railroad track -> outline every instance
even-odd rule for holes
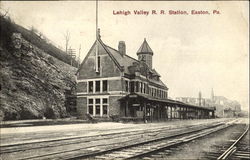
[[[249,125],[246,125],[246,127],[243,133],[236,139],[234,143],[230,145],[228,149],[221,154],[217,159],[218,160],[232,159],[233,160],[247,159],[249,160],[250,158],[249,138]]]
[[[134,159],[141,158],[159,151],[178,146],[178,145],[189,142],[220,130],[224,129],[228,127],[228,125],[218,125],[220,126],[213,127],[209,127],[205,129],[198,130],[185,133],[181,133],[177,135],[175,135],[171,137],[167,137],[159,139],[157,139],[143,143],[139,143],[134,145],[128,146],[126,146],[122,148],[114,150],[111,150],[111,151],[101,155],[97,155],[90,158],[97,159]],[[81,158],[89,158],[87,157],[78,157]],[[72,158],[73,159],[77,157]]]
[[[130,158],[137,157],[150,152],[148,151],[155,151],[161,148],[175,145],[179,143],[183,143],[193,139],[197,138],[214,131],[215,128],[219,129],[229,126],[226,121],[222,123],[216,123],[204,125],[190,126],[184,129],[182,128],[171,130],[167,127],[165,127],[153,130],[143,131],[136,131],[128,133],[123,132],[118,134],[101,135],[98,137],[87,137],[90,139],[86,139],[86,137],[78,138],[70,138],[62,140],[48,141],[45,144],[44,142],[23,144],[7,146],[1,147],[1,157],[8,159],[49,159],[71,159],[94,158],[101,158],[100,155],[104,156],[112,152],[121,153],[121,150],[134,148],[142,145],[155,146],[155,147],[146,148],[142,147],[140,153],[137,149],[137,154],[130,155]],[[100,141],[101,138],[103,142],[108,141],[108,143],[95,144],[95,141]],[[21,153],[29,151],[29,149],[32,156],[29,154],[19,154]],[[161,144],[160,146],[160,141],[165,141]],[[65,145],[69,149],[65,149]],[[117,156],[117,153],[112,155]],[[108,159],[111,159],[110,154]],[[186,135],[186,138],[182,137]],[[163,143],[166,145],[163,147]]]
[[[167,131],[171,129],[172,131],[177,130],[175,131],[181,130],[184,128],[197,128],[205,124],[200,124],[202,125],[192,126],[188,126],[176,128],[162,127],[156,127],[146,130],[135,130],[127,132],[127,131],[118,132],[103,134],[91,136],[83,136],[71,137],[61,138],[49,140],[40,140],[32,142],[11,144],[3,145],[1,145],[0,155],[1,154],[10,153],[24,151],[42,148],[49,147],[54,147],[64,145],[74,144],[83,143],[91,141],[97,141],[101,139],[103,140],[107,140],[113,138],[127,137],[137,135],[143,134],[146,135],[155,135],[159,133],[163,134]],[[218,125],[222,123],[220,123],[214,122],[216,123],[212,123],[212,125]]]
[[[221,141],[219,144],[213,145],[212,150],[211,150],[208,152],[204,153],[204,155],[202,159],[212,159],[223,160],[230,159],[234,160],[243,159],[250,159],[249,154],[250,156],[249,141],[249,125],[245,124],[238,124],[233,128],[232,128],[230,132],[230,136],[225,140]]]

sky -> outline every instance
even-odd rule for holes
[[[136,2],[126,1],[100,1],[98,7],[98,27],[100,28],[101,38],[104,43],[112,47],[117,49],[119,41],[125,41],[126,45],[127,54],[137,59],[136,53],[145,38],[154,52],[153,59],[153,66],[161,75],[161,79],[169,87],[169,96],[172,98],[183,96],[188,97],[198,97],[198,92],[201,91],[203,97],[210,98],[212,87],[216,96],[224,96],[230,99],[239,101],[244,110],[248,110],[249,98],[249,8],[248,1],[192,1],[188,2],[168,1],[155,2],[151,1],[140,1]],[[57,45],[65,48],[65,42],[64,35],[68,29],[71,35],[70,42],[70,46],[78,51],[81,44],[80,57],[82,61],[95,40],[96,18],[95,1],[49,1],[37,2],[31,1],[25,2],[5,1],[1,1],[1,11],[8,10],[10,16],[16,23],[28,28],[32,26],[36,28]],[[159,14],[160,10],[164,10],[167,14],[169,10],[180,11],[187,11],[188,15],[181,15]],[[207,11],[211,14],[194,15],[190,14],[192,10],[201,11]],[[134,10],[150,11],[150,15],[135,15]],[[131,15],[113,15],[118,11],[130,11]],[[158,14],[156,15],[151,14],[151,10],[156,10]],[[217,10],[221,14],[213,14],[213,10]]]

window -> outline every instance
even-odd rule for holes
[[[88,99],[88,113],[92,115],[93,115],[93,99]]]
[[[107,115],[108,113],[108,99],[107,98],[103,98],[103,115]]]
[[[125,80],[125,91],[128,92],[129,90],[129,84],[127,80]]]
[[[88,92],[93,92],[93,81],[89,81],[88,84]]]
[[[134,92],[135,91],[134,87],[135,89],[135,83],[136,82],[132,81],[130,83],[130,92]]]
[[[143,93],[143,84],[144,83],[140,82],[140,92]]]
[[[100,56],[98,56],[98,71],[100,71]]]
[[[109,107],[107,105],[103,105],[103,115],[107,115],[108,111],[107,108]]]
[[[100,105],[96,105],[96,115],[100,115]]]
[[[99,99],[95,99],[95,105],[96,103],[95,108],[95,113],[96,115],[100,115],[100,99],[98,98]]]
[[[143,83],[143,91],[144,89],[143,93],[146,93],[146,85],[147,84]]]
[[[140,82],[136,81],[136,92],[139,92],[139,83]]]
[[[87,102],[88,106],[87,104],[88,108],[88,113],[94,116],[107,116],[108,114],[108,108],[109,104],[108,102],[108,98],[89,98]]]
[[[107,104],[108,103],[108,99],[107,98],[103,98],[103,104]]]
[[[95,81],[95,90],[96,92],[100,92],[100,81]]]
[[[107,92],[108,88],[108,81],[106,80],[101,81],[103,82],[103,87],[102,85],[103,90],[101,91],[106,92]]]
[[[98,97],[96,100],[95,98],[95,103],[98,104],[100,104],[100,99]]]

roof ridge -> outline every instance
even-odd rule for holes
[[[126,54],[123,56],[125,56],[134,60],[138,62],[140,61]],[[120,55],[120,52],[116,49],[105,44],[107,48],[108,46],[109,48],[114,50],[118,52]]]
[[[105,45],[99,37],[96,41],[95,39],[95,41],[85,57],[78,69],[75,74],[76,76],[77,74],[80,70],[82,66],[93,49],[94,46],[96,45],[97,41],[101,44],[104,49],[108,54],[120,70],[121,70],[121,66],[117,61],[106,47],[110,47],[106,45]]]

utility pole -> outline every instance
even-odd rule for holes
[[[95,58],[95,72],[98,73],[99,72],[98,63],[98,40],[99,36],[98,29],[98,0],[96,0],[96,51],[95,55],[96,53]]]

